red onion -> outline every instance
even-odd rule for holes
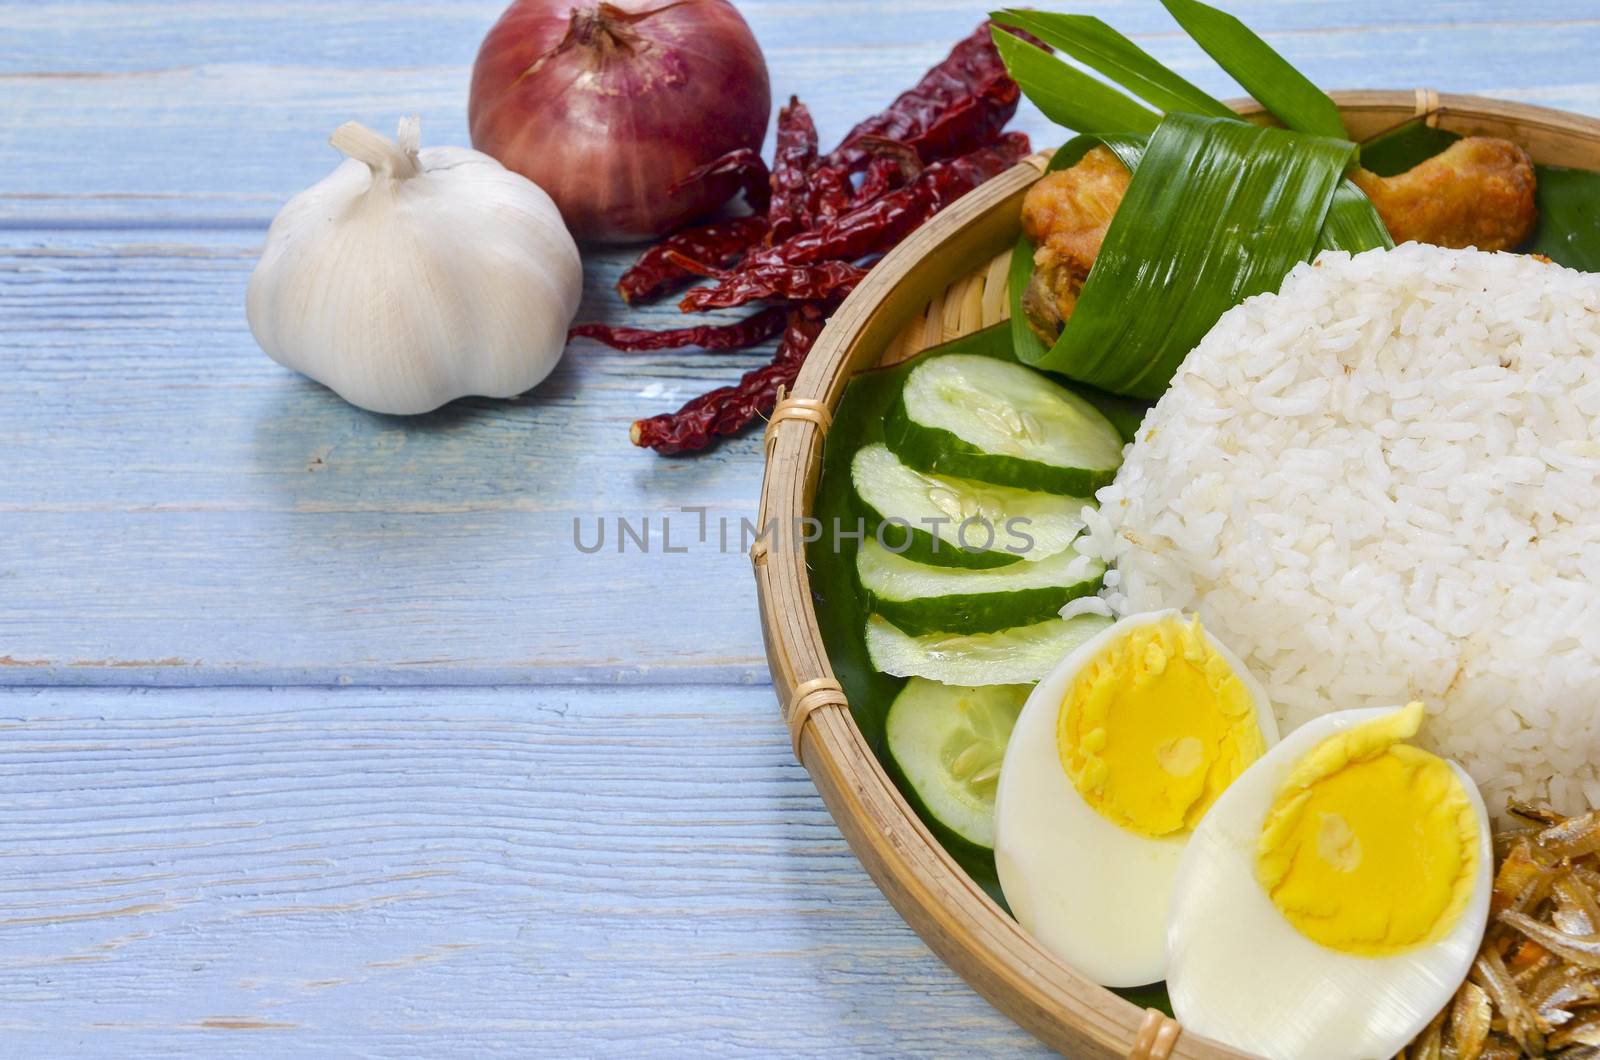
[[[468,117],[473,145],[541,186],[555,200],[571,232],[581,239],[612,243],[661,237],[723,204],[733,191],[727,182],[704,180],[673,187],[695,169],[736,148],[761,148],[772,103],[765,61],[746,23],[728,0],[579,0],[515,0],[484,39],[473,70]]]

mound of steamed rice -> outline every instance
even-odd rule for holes
[[[1102,509],[1079,547],[1112,563],[1105,600],[1119,614],[1173,606],[1196,612],[1266,685],[1281,722],[1291,728],[1328,711],[1422,699],[1430,710],[1424,742],[1466,767],[1498,811],[1506,794],[1550,800],[1569,812],[1600,804],[1600,337],[1600,278],[1514,255],[1407,245],[1390,252],[1327,255],[1290,273],[1279,294],[1254,297],[1225,315],[1186,361],[1142,426],[1114,483],[1097,494]]]

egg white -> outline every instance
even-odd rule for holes
[[[1102,986],[1131,987],[1160,981],[1166,968],[1166,921],[1175,877],[1189,834],[1154,839],[1118,827],[1085,802],[1063,767],[1057,745],[1058,715],[1068,687],[1084,666],[1131,629],[1180,615],[1175,609],[1125,617],[1069,653],[1032,691],[1009,738],[997,788],[995,862],[1002,889],[1017,921],[1049,950]],[[1265,691],[1231,652],[1207,633],[1207,641],[1236,673],[1250,695],[1267,748],[1277,742],[1276,724]]]
[[[1392,1057],[1452,998],[1477,954],[1486,924],[1493,864],[1489,821],[1476,786],[1460,768],[1450,763],[1468,794],[1480,825],[1477,870],[1471,897],[1458,922],[1441,941],[1392,957],[1363,957],[1327,949],[1301,934],[1280,912],[1254,877],[1256,844],[1276,794],[1300,758],[1330,735],[1389,714],[1396,708],[1369,708],[1324,715],[1294,731],[1237,779],[1213,805],[1181,856],[1169,919],[1167,983],[1175,1014],[1187,1031],[1273,1059],[1324,1060]]]

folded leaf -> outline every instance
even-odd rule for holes
[[[1392,249],[1393,241],[1388,230],[1364,192],[1348,179],[1341,181],[1335,192],[1318,243],[1318,250],[1341,250],[1353,253],[1379,248]]]
[[[1029,325],[1022,307],[1022,298],[1034,270],[1034,245],[1024,233],[1013,252],[1008,272],[1009,322],[1015,354],[1022,363],[1038,365],[1050,348]],[[1103,145],[1113,152],[1130,172],[1136,169],[1142,157],[1147,140],[1144,136],[1105,136],[1081,135],[1069,141],[1053,153],[1045,172],[1061,170],[1076,164],[1092,148]]]
[[[1049,346],[1028,324],[1022,301],[1035,267],[1033,256],[1036,248],[1025,234],[1019,236],[1011,257],[1008,272],[1008,297],[1010,305],[1009,326],[1013,346],[1019,359],[1024,363],[1036,364],[1043,360]]]
[[[1174,114],[1167,117],[1149,141],[1060,340],[1041,355],[1040,342],[1017,349],[1026,362],[1113,393],[1152,399],[1163,393],[1180,362],[1226,310],[1252,294],[1276,289],[1290,269],[1324,246],[1323,229],[1344,172],[1356,153],[1354,144],[1227,120]],[[1345,217],[1334,234],[1358,230]],[[1347,210],[1369,203],[1346,196]],[[1081,138],[1067,145],[1082,157]]]
[[[1237,18],[1197,0],[1161,0],[1183,29],[1258,102],[1290,129],[1337,139],[1349,138],[1336,103]]]
[[[1008,71],[1031,101],[1050,119],[1065,128],[1080,132],[1149,133],[1159,124],[1160,116],[1127,96],[1001,28],[992,29],[993,38]]]
[[[991,19],[998,24],[1022,29],[1081,63],[1163,112],[1175,111],[1221,117],[1235,117],[1234,111],[1175,73],[1102,20],[1093,16],[1042,12],[1024,9],[1010,9],[990,14]]]

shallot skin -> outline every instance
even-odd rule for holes
[[[555,200],[569,229],[582,241],[616,243],[657,238],[720,207],[736,189],[727,182],[709,180],[679,185],[694,169],[732,150],[762,146],[772,106],[765,60],[747,24],[728,0],[580,0],[516,0],[485,37],[473,70],[468,116],[473,146],[537,183]]]

